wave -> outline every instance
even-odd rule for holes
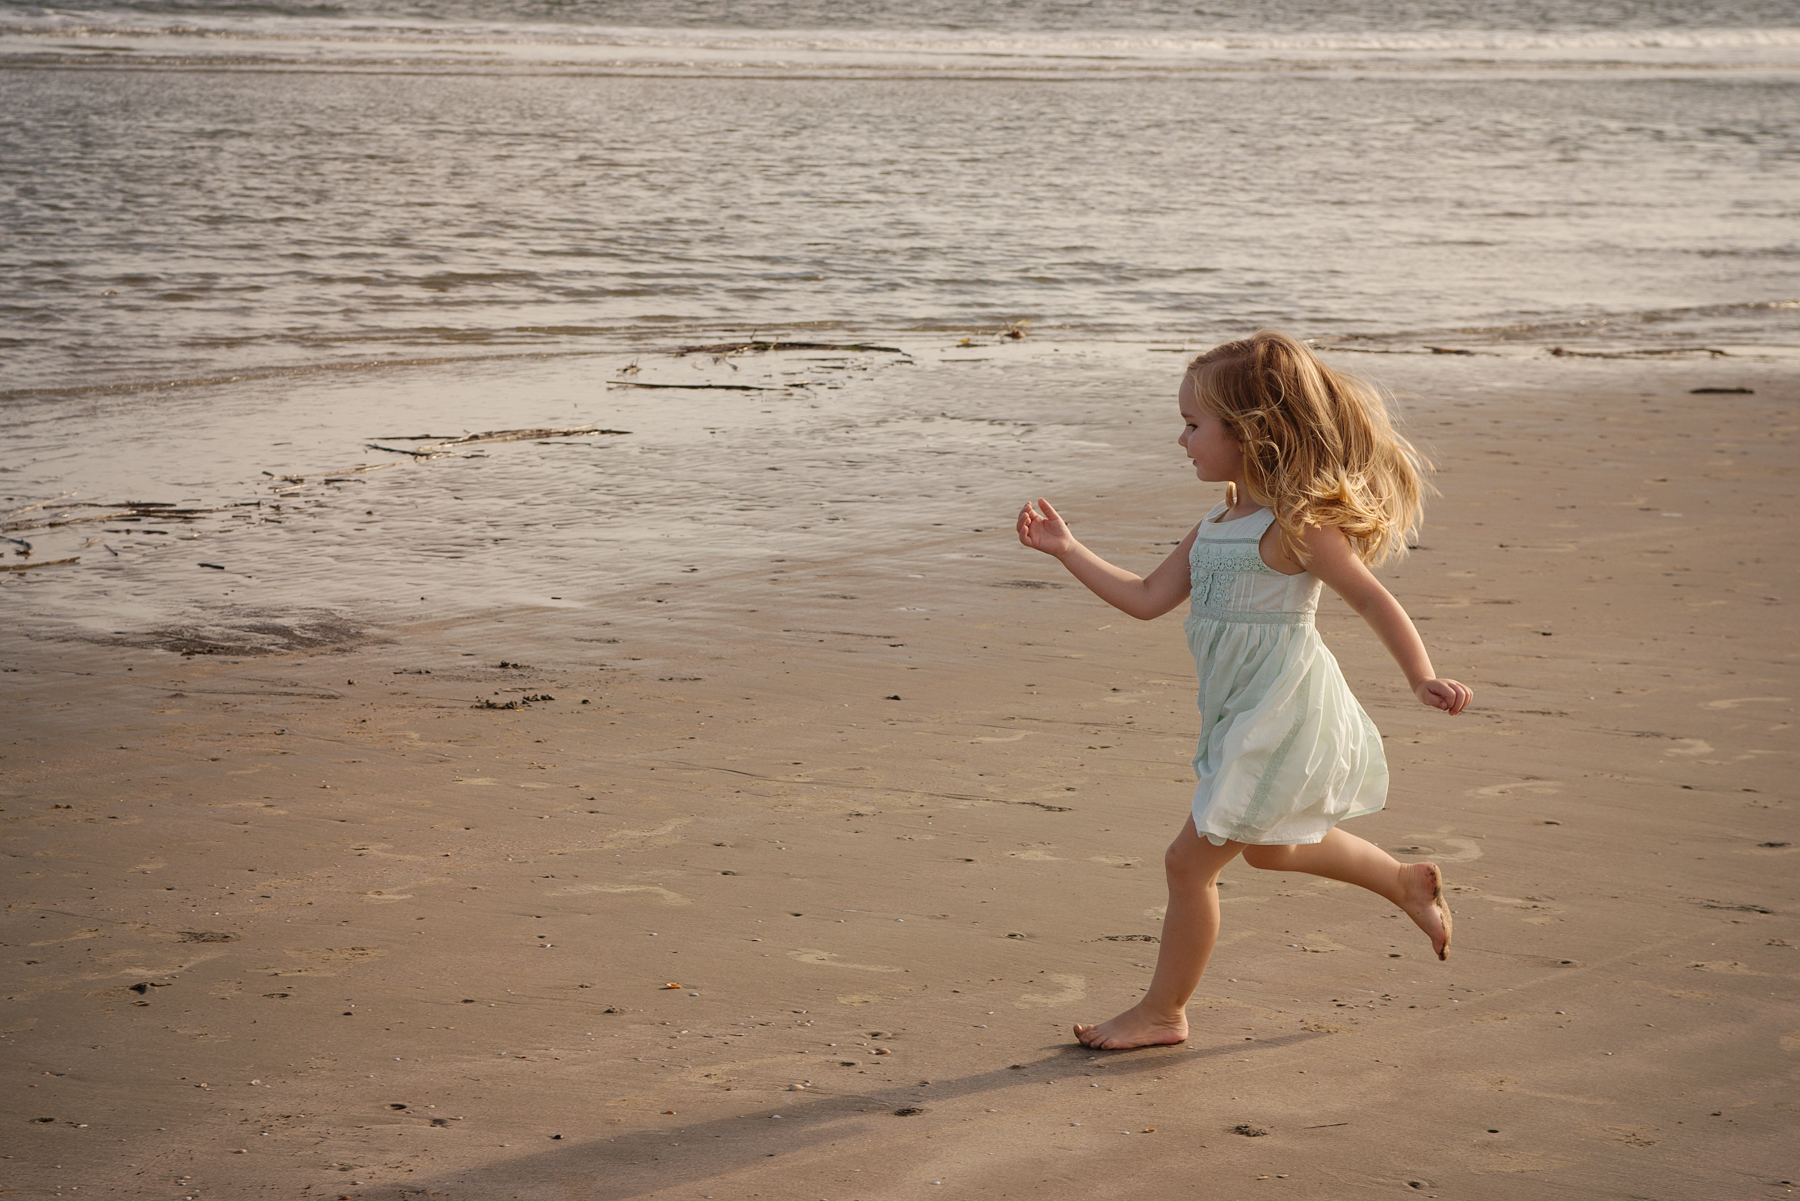
[[[1214,64],[1220,60],[1396,58],[1410,60],[1489,58],[1532,61],[1712,62],[1790,64],[1800,61],[1800,27],[1555,30],[1460,29],[1266,33],[1212,32],[1149,33],[1138,31],[968,32],[951,30],[662,28],[524,22],[455,22],[351,13],[335,5],[240,4],[223,7],[163,3],[152,8],[61,10],[0,5],[0,37],[115,38],[128,36],[401,45],[555,47],[585,59],[614,59],[628,64],[889,66],[1168,67]]]

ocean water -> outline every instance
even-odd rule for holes
[[[1779,362],[1800,352],[1800,9],[1792,2],[1404,3],[865,5],[462,0],[48,5],[0,3],[0,508],[7,564],[74,561],[0,576],[1,627],[130,639],[179,627],[222,646],[256,643],[280,612],[379,622],[524,606],[577,608],[596,621],[619,590],[782,555],[855,553],[897,506],[912,530],[994,531],[1019,498],[1091,451],[1157,459],[1166,438],[1121,445],[1119,413],[1161,413],[1183,350],[1270,325],[1354,351],[1480,350],[1522,362],[1555,347],[1649,355],[1706,347]],[[393,449],[399,436],[585,424],[632,432],[502,444],[423,464]],[[893,349],[728,356],[676,351],[751,338],[870,344]]]
[[[512,350],[611,351],[742,336],[960,334],[1026,321],[1039,336],[1213,340],[1269,323],[1312,337],[1418,343],[1794,344],[1800,307],[1800,7],[1791,2],[1219,5],[1017,3],[994,7],[480,2],[17,4],[0,4],[0,396]]]

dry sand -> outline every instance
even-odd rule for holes
[[[1471,711],[1452,720],[1413,704],[1371,636],[1333,601],[1320,625],[1386,737],[1396,782],[1387,810],[1351,827],[1403,856],[1443,863],[1458,923],[1448,963],[1400,916],[1346,887],[1232,866],[1225,878],[1226,927],[1185,1046],[1100,1055],[1073,1044],[1068,1026],[1116,1013],[1147,983],[1163,896],[1158,854],[1185,814],[1194,730],[1191,671],[1176,618],[1138,626],[1011,541],[1009,508],[962,529],[892,526],[860,552],[757,563],[621,591],[600,622],[544,609],[395,627],[303,653],[233,658],[7,638],[0,796],[5,833],[4,1197],[701,1198],[1179,1197],[1752,1198],[1792,1192],[1800,1037],[1796,911],[1794,464],[1800,388],[1790,364],[1543,362],[1495,383],[1483,361],[1385,363],[1443,469],[1422,548],[1386,578],[1424,630],[1440,670],[1477,688]],[[1180,470],[1170,428],[1110,431],[1121,452],[1045,468],[1052,498],[1097,550],[1147,568],[1209,500]],[[1689,395],[1722,383],[1754,395]]]

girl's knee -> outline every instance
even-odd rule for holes
[[[1210,848],[1203,840],[1196,845],[1192,840],[1178,838],[1165,850],[1164,861],[1165,873],[1172,880],[1217,874],[1217,868],[1204,852]]]

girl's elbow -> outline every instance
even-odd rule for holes
[[[1139,602],[1129,601],[1114,602],[1113,607],[1120,612],[1139,621],[1146,621],[1151,619],[1156,615],[1150,612]]]
[[[1178,607],[1182,598],[1171,600],[1158,598],[1140,604],[1127,611],[1129,615],[1140,621],[1149,622],[1161,617]]]

